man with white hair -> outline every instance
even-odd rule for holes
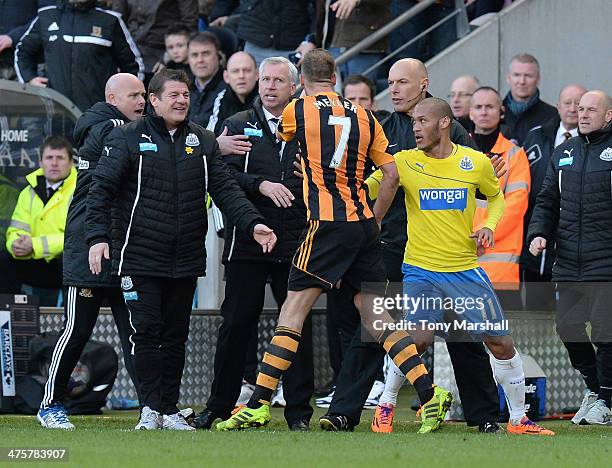
[[[271,57],[263,60],[259,68],[259,96],[255,99],[253,108],[236,114],[222,123],[230,135],[245,135],[252,146],[246,153],[242,151],[226,156],[224,160],[247,196],[262,214],[279,238],[276,247],[272,254],[263,254],[261,247],[233,226],[226,226],[223,259],[226,275],[226,295],[220,310],[224,320],[219,330],[214,365],[214,379],[205,409],[196,417],[194,424],[197,429],[209,429],[216,418],[228,419],[240,394],[249,341],[256,331],[263,307],[267,278],[272,278],[271,287],[278,304],[282,304],[287,294],[287,283],[292,258],[299,245],[299,235],[306,225],[306,209],[303,201],[302,179],[293,173],[295,156],[298,150],[296,141],[282,142],[275,137],[280,116],[295,92],[298,75],[296,67],[284,57]],[[303,328],[301,344],[295,361],[285,375],[283,384],[286,403],[285,416],[290,430],[308,430],[312,411],[309,403],[314,387],[311,332],[309,323]]]

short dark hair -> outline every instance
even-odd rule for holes
[[[72,145],[69,140],[62,136],[57,135],[53,135],[46,138],[40,146],[39,149],[40,157],[42,157],[44,150],[48,148],[53,149],[65,149],[69,157],[71,157],[73,149]]]
[[[301,66],[301,71],[305,80],[311,83],[324,82],[331,82],[332,77],[335,72],[335,61],[332,55],[325,49],[318,48],[310,51],[305,55]]]
[[[191,32],[184,26],[180,24],[174,23],[168,28],[164,34],[164,38],[165,40],[168,36],[175,35],[179,35],[184,36],[188,39],[189,39]]]
[[[221,51],[221,44],[219,39],[214,33],[207,31],[199,32],[192,35],[189,39],[188,44],[188,48],[192,43],[203,44],[213,44],[217,51]]]
[[[156,95],[159,98],[163,94],[165,83],[169,81],[174,81],[184,83],[188,88],[191,86],[191,82],[186,72],[182,70],[164,68],[156,73],[150,81],[147,93]]]
[[[346,87],[350,85],[365,84],[369,88],[372,101],[374,101],[376,93],[376,87],[373,81],[364,75],[358,74],[354,75],[351,75],[344,80],[342,87],[342,95],[345,95]]]
[[[435,97],[430,97],[424,99],[417,104],[419,107],[424,105],[429,106],[431,110],[435,113],[437,118],[441,119],[447,116],[452,122],[453,118],[452,110],[449,104],[443,99]]]
[[[483,91],[486,91],[494,93],[497,97],[501,107],[502,103],[503,105],[503,101],[500,94],[499,94],[498,90],[490,86],[481,86],[475,90],[472,94],[472,98],[476,93]]]

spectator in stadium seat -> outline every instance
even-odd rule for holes
[[[188,45],[188,62],[194,79],[191,91],[190,106],[190,120],[206,128],[213,111],[214,104],[219,95],[226,90],[227,84],[223,78],[223,70],[221,64],[222,58],[219,38],[211,32],[201,32],[191,38]]]
[[[207,125],[207,129],[212,131],[217,135],[223,131],[223,123],[226,119],[239,112],[252,108],[254,100],[258,94],[257,84],[258,80],[258,70],[255,60],[251,54],[241,51],[235,53],[228,59],[226,69],[223,73],[224,82],[228,85],[225,90],[218,94],[213,105],[213,110]]]
[[[610,305],[612,301],[612,207],[610,200],[612,165],[612,99],[605,91],[595,90],[586,93],[581,97],[578,112],[579,133],[555,148],[530,221],[527,239],[532,255],[538,255],[552,242],[556,242],[556,257],[552,272],[552,280],[557,282],[558,300],[557,304],[556,329],[568,352],[571,364],[583,376],[587,389],[580,408],[572,420],[574,424],[608,425],[612,419],[611,407],[612,391],[612,323],[610,319]],[[590,322],[590,334],[586,329],[586,322]]]
[[[496,13],[500,11],[504,6],[505,0],[465,0],[467,14],[468,16],[468,20],[471,21],[483,15],[490,13]]]
[[[164,58],[164,66],[168,68],[182,70],[189,74],[191,73],[188,61],[188,44],[190,35],[190,31],[182,26],[173,26],[167,30],[164,36],[165,53]]]
[[[503,101],[504,109],[503,123],[509,128],[510,132],[507,137],[521,146],[528,132],[535,127],[544,123],[557,116],[557,110],[552,106],[541,100],[538,87],[540,80],[540,68],[537,59],[532,55],[525,53],[521,53],[514,56],[511,60],[508,73],[506,78],[510,89]]]
[[[258,65],[264,59],[271,56],[283,56],[287,57],[296,50],[302,52],[303,56],[310,49],[309,44],[312,20],[309,11],[310,0],[296,0],[288,1],[262,0],[257,2],[246,2],[240,18],[238,30],[238,36],[245,41],[244,50],[252,54]],[[214,8],[215,15],[224,16],[219,13],[223,11],[226,15],[240,5],[238,0],[216,0]]]
[[[529,164],[524,150],[507,139],[500,130],[502,110],[501,98],[495,89],[488,87],[481,87],[474,92],[471,101],[469,115],[475,126],[472,136],[480,151],[488,155],[499,155],[506,161],[507,173],[499,180],[505,201],[505,210],[494,234],[495,247],[486,247],[478,259],[479,265],[484,269],[495,288],[503,308],[507,310],[518,310],[522,308],[519,292],[519,260],[523,244],[523,222],[528,203],[530,184]],[[477,199],[477,206],[474,218],[474,232],[485,225],[488,214],[486,201]]]
[[[145,69],[145,86],[162,63],[165,47],[164,35],[171,26],[180,26],[190,31],[197,30],[198,12],[198,0],[113,0],[113,9],[122,15],[143,57]]]
[[[329,21],[330,12],[335,13],[334,29],[329,48],[332,55],[336,58],[353,46],[389,22],[391,18],[391,0],[370,0],[362,2],[358,0],[339,0],[331,4],[330,9],[323,15],[319,15],[320,20]],[[388,41],[386,37],[361,52],[339,67],[343,78],[353,75],[362,73],[384,57],[388,49]],[[377,75],[377,69],[367,74],[368,78],[375,80]]]
[[[554,148],[568,140],[578,135],[578,108],[580,99],[587,91],[582,85],[570,84],[561,90],[557,104],[558,115],[543,124],[536,127],[528,133],[523,145],[530,164],[531,180],[531,187],[528,210],[525,216],[525,236],[535,204],[537,195],[542,186]],[[553,265],[555,257],[555,248],[552,242],[541,254],[535,257],[529,253],[529,245],[526,240],[521,257],[521,278],[524,283],[525,291],[525,309],[530,310],[554,310],[555,298],[554,284],[551,283]]]
[[[454,117],[468,132],[472,133],[474,129],[473,123],[470,119],[469,115],[471,98],[475,90],[480,87],[480,82],[475,76],[467,74],[459,76],[452,82],[448,98],[449,103]]]
[[[297,68],[284,57],[270,57],[260,64],[259,93],[252,108],[236,114],[222,124],[231,134],[247,134],[252,142],[252,148],[247,157],[243,154],[227,155],[224,160],[249,199],[262,214],[280,239],[271,255],[263,253],[259,245],[230,224],[225,231],[225,246],[223,256],[227,280],[225,299],[221,307],[223,322],[220,328],[215,355],[214,378],[206,407],[195,419],[195,427],[208,430],[216,418],[226,419],[234,408],[240,393],[250,339],[257,334],[258,321],[263,308],[267,278],[271,276],[271,286],[280,309],[287,295],[287,284],[291,260],[299,245],[299,237],[306,224],[306,208],[303,201],[302,180],[293,173],[293,161],[298,149],[296,141],[280,143],[275,135],[279,117],[295,92],[298,75]],[[296,359],[284,377],[285,416],[290,430],[306,430],[313,412],[309,402],[314,386],[310,321],[302,330],[302,338]]]
[[[376,91],[376,87],[374,82],[364,75],[351,75],[344,80],[342,86],[342,95],[352,102],[372,111],[375,117],[381,122],[391,115],[387,110],[377,110],[375,101]]]
[[[141,79],[144,68],[140,53],[119,14],[111,11],[95,8],[96,0],[58,0],[57,5],[41,8],[16,47],[15,52],[15,68],[20,82],[43,87],[47,86],[63,94],[75,103],[83,112],[97,102],[104,100],[104,83],[118,70],[136,75]],[[37,65],[41,56],[46,64],[47,77],[37,76]]]
[[[21,282],[36,288],[59,289],[62,284],[62,253],[64,249],[64,233],[68,208],[76,183],[77,174],[72,161],[72,146],[65,138],[57,136],[47,137],[40,147],[40,168],[26,176],[28,186],[21,191],[6,234],[6,247],[13,257],[17,279]]]
[[[455,0],[440,0],[409,20],[390,34],[390,48],[392,52],[399,48],[427,29],[453,12]],[[425,37],[414,42],[397,55],[398,58],[417,58],[424,62],[437,54],[452,44],[457,40],[456,25],[455,19],[451,19],[436,28]],[[396,18],[418,4],[420,0],[392,0],[391,17]]]
[[[37,16],[37,9],[46,6],[54,5],[54,0],[5,0],[0,3],[0,79],[14,79],[16,76],[13,65],[14,61],[14,48],[26,30],[29,24]]]

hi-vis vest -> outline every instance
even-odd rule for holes
[[[500,133],[495,144],[490,153],[502,156],[506,164],[507,172],[500,180],[500,187],[504,194],[505,200],[505,210],[494,234],[495,247],[486,249],[484,254],[478,258],[479,264],[486,272],[496,289],[505,290],[519,290],[519,261],[523,244],[523,234],[524,216],[527,210],[531,180],[529,163],[524,150],[507,139]],[[484,224],[487,214],[487,201],[477,199],[477,207],[474,219],[474,230],[481,228]]]
[[[38,182],[37,176],[43,175],[42,167],[26,176],[29,185],[21,191],[7,231],[6,249],[14,256],[11,246],[20,235],[27,235],[32,238],[33,252],[29,257],[18,257],[18,259],[44,259],[49,262],[62,254],[64,243],[64,234],[68,208],[76,186],[77,170],[72,166],[70,174],[45,206],[34,189]]]

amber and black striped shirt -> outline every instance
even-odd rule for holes
[[[302,159],[302,168],[304,175],[304,199],[307,207],[309,220],[332,221],[357,221],[372,218],[373,214],[367,203],[364,185],[364,171],[368,157],[378,166],[395,161],[386,151],[388,142],[380,125],[372,113],[333,92],[326,92],[311,96],[305,96],[290,102],[284,110],[278,129],[278,136],[286,141],[298,138]]]

